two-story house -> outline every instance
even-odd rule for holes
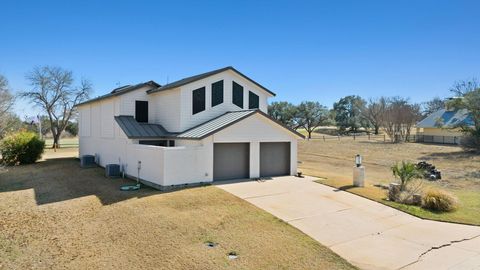
[[[138,164],[141,163],[139,177],[143,183],[160,189],[171,186],[207,182],[230,179],[241,179],[295,174],[297,170],[297,140],[304,137],[270,118],[267,113],[268,99],[276,94],[249,78],[232,67],[228,67],[186,78],[161,86],[153,81],[116,88],[110,93],[90,100],[78,105],[79,117],[79,155],[96,155],[98,165],[120,164],[128,176],[136,177],[138,172]]]

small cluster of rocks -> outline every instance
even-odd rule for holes
[[[425,170],[425,173],[424,177],[429,180],[435,181],[436,180],[441,180],[441,171],[437,170],[435,166],[432,164],[425,161],[422,161],[416,164],[417,168],[420,169]]]

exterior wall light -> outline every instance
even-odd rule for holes
[[[355,156],[355,161],[356,167],[361,167],[362,163],[362,156],[358,154]]]

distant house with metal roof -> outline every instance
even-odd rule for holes
[[[461,126],[473,126],[473,119],[471,114],[465,109],[459,109],[455,110],[449,109],[441,109],[429,115],[416,125],[417,135],[420,139],[426,142],[458,144],[463,136],[463,135],[460,129]]]
[[[78,105],[79,117],[79,155],[95,155],[98,165],[119,164],[126,175],[140,178],[144,183],[161,189],[172,186],[210,182],[220,180],[266,177],[295,174],[297,170],[297,140],[304,136],[269,117],[267,113],[268,99],[276,95],[273,92],[232,67],[227,67],[185,78],[162,86],[153,81],[119,87],[106,94],[90,100]]]

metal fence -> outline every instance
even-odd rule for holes
[[[411,142],[429,143],[446,144],[459,144],[461,139],[461,137],[455,136],[444,136],[428,135],[424,135],[421,134],[417,135],[411,135],[407,137],[406,141]]]
[[[365,134],[342,136],[320,135],[316,135],[309,140],[335,141],[354,140],[352,141],[361,140],[372,140],[377,141],[390,142],[390,137],[384,134],[381,135]],[[419,135],[411,135],[404,139],[406,142],[421,143],[451,144],[459,144],[461,137],[455,136],[441,136],[425,135],[421,134]]]
[[[309,140],[317,140],[330,141],[355,140],[371,140],[382,141],[386,142],[390,138],[388,136],[384,135],[363,134],[354,134],[352,135],[340,135],[336,136],[328,135],[318,135],[314,136]]]

